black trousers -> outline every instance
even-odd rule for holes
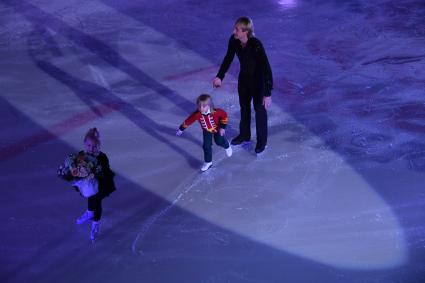
[[[218,133],[212,133],[205,130],[203,130],[203,141],[204,161],[207,162],[212,162],[212,140],[214,137],[214,140],[217,145],[222,147],[226,149],[230,146],[228,141],[222,136]]]
[[[93,219],[94,221],[98,221],[101,219],[102,213],[102,201],[104,197],[102,194],[98,193],[88,198],[88,210],[94,212],[94,216]]]
[[[239,80],[238,85],[238,89],[240,108],[241,115],[240,126],[240,134],[244,139],[249,140],[251,137],[251,101],[253,102],[255,114],[257,141],[258,145],[264,146],[267,144],[268,128],[268,122],[267,111],[263,103],[263,97],[260,93],[259,88],[254,84],[247,82]]]

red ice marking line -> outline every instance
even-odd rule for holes
[[[208,66],[210,67],[206,67],[198,69],[197,69],[182,73],[165,77],[164,80],[177,80],[192,76],[192,75],[206,71],[213,70],[219,67],[215,66]]]
[[[397,127],[403,130],[404,130],[417,133],[423,133],[425,130],[425,125],[424,125],[413,123],[406,121],[396,121],[395,124]]]
[[[114,102],[107,102],[95,107],[95,109],[91,109],[81,113],[77,114],[50,127],[49,130],[42,130],[9,146],[4,147],[0,149],[0,161],[2,161],[17,155],[24,152],[28,149],[49,141],[54,139],[95,119],[99,117],[94,111],[103,115],[108,114],[117,110],[121,107],[118,103]]]

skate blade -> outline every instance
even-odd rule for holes
[[[251,139],[250,141],[245,141],[239,144],[235,145],[231,143],[229,143],[229,144],[234,147],[241,147],[246,146],[252,144],[252,143]]]
[[[204,173],[210,170],[213,166],[212,164],[211,166],[210,166],[205,170],[201,170],[200,168],[200,172],[203,173]]]
[[[267,146],[265,146],[265,148],[262,152],[258,153],[255,153],[257,157],[261,157],[267,150]]]

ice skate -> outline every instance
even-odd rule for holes
[[[238,136],[234,138],[231,142],[231,145],[243,145],[250,142],[250,139],[247,139],[243,137],[240,135],[238,135]]]
[[[258,156],[262,154],[262,152],[263,154],[267,146],[266,145],[262,146],[264,145],[259,145],[257,144],[255,148],[255,152],[257,155]]]
[[[212,162],[205,162],[201,168],[201,171],[204,172],[208,170],[208,169],[212,167]]]
[[[99,233],[100,225],[99,221],[93,221],[91,226],[90,239],[93,241],[98,237]]]
[[[227,157],[231,157],[233,153],[233,151],[231,146],[229,143],[229,146],[226,150],[225,148],[226,155]]]
[[[78,219],[77,217],[76,224],[79,225],[87,221],[87,220],[91,220],[93,218],[94,214],[94,213],[95,212],[91,211],[86,210]]]

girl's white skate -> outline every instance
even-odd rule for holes
[[[204,172],[208,170],[208,169],[212,167],[212,162],[205,162],[201,168],[201,171]]]

